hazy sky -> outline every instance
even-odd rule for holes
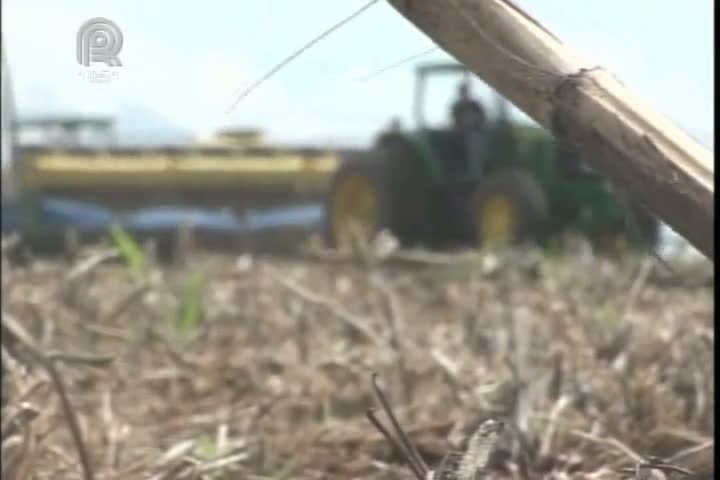
[[[433,43],[382,1],[297,59],[226,115],[235,95],[313,37],[363,5],[368,0],[172,0],[105,2],[86,0],[3,0],[2,26],[20,115],[47,113],[97,113],[117,115],[120,131],[135,138],[166,140],[179,134],[206,135],[221,125],[261,126],[273,137],[285,141],[366,142],[396,114],[409,122],[412,96],[412,62],[364,82],[357,79],[431,47]],[[604,66],[705,144],[713,145],[713,0],[638,0],[516,0],[572,47]],[[110,18],[121,28],[124,39],[117,79],[105,84],[92,84],[78,75],[83,69],[75,60],[75,37],[80,24],[95,16]],[[431,89],[435,95],[429,105],[431,118],[442,120],[450,83]],[[449,58],[439,50],[417,62]]]

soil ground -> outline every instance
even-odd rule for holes
[[[412,478],[412,473],[365,416],[367,408],[378,405],[369,379],[375,371],[404,429],[432,469],[448,451],[463,451],[465,438],[485,419],[500,419],[508,424],[486,468],[487,478],[633,478],[632,469],[654,455],[701,478],[712,473],[714,449],[713,302],[714,280],[711,263],[677,264],[674,277],[645,259],[549,258],[526,253],[509,256],[463,256],[396,266],[195,253],[181,266],[156,267],[134,275],[122,262],[106,258],[99,249],[86,249],[75,261],[35,260],[23,265],[4,264],[2,283],[3,346],[2,479],[83,479],[78,447],[69,427],[69,413],[75,414],[92,473],[96,479],[365,478]],[[54,364],[70,404],[65,408],[45,364]],[[665,476],[684,476],[666,469]]]

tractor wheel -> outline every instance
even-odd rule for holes
[[[633,203],[626,207],[626,214],[629,218],[625,219],[623,224],[616,229],[593,238],[591,242],[595,251],[610,255],[618,255],[630,251],[654,251],[659,247],[661,239],[661,223],[645,209]]]
[[[518,170],[508,170],[496,174],[481,182],[470,198],[469,221],[472,237],[477,244],[484,246],[497,246],[522,243],[538,238],[540,231],[548,216],[548,202],[545,192],[535,179],[526,172]]]
[[[625,234],[630,245],[640,248],[647,248],[654,250],[659,246],[661,239],[661,223],[657,218],[644,208],[636,204],[631,204],[628,208],[630,217],[627,222]]]
[[[389,219],[387,181],[384,162],[369,155],[362,155],[343,164],[332,178],[325,206],[326,217],[325,230],[325,240],[330,247],[352,251],[359,243],[370,245],[375,235],[388,226]]]

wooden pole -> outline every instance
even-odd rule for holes
[[[714,177],[713,154],[631,92],[608,72],[572,51],[537,21],[510,0],[388,0],[393,7],[438,44],[528,115],[585,158],[598,171],[669,225],[714,262]]]

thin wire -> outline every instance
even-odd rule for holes
[[[434,46],[430,48],[405,58],[372,73],[355,79],[356,82],[364,82],[376,77],[388,71],[403,65],[407,63],[434,52],[440,49],[438,48],[440,47]]]
[[[249,87],[240,93],[238,97],[228,109],[225,113],[230,113],[237,105],[238,103],[288,64],[320,41],[352,20],[361,14],[380,0],[370,0],[369,2],[349,16],[329,28],[296,51],[274,67]]]

